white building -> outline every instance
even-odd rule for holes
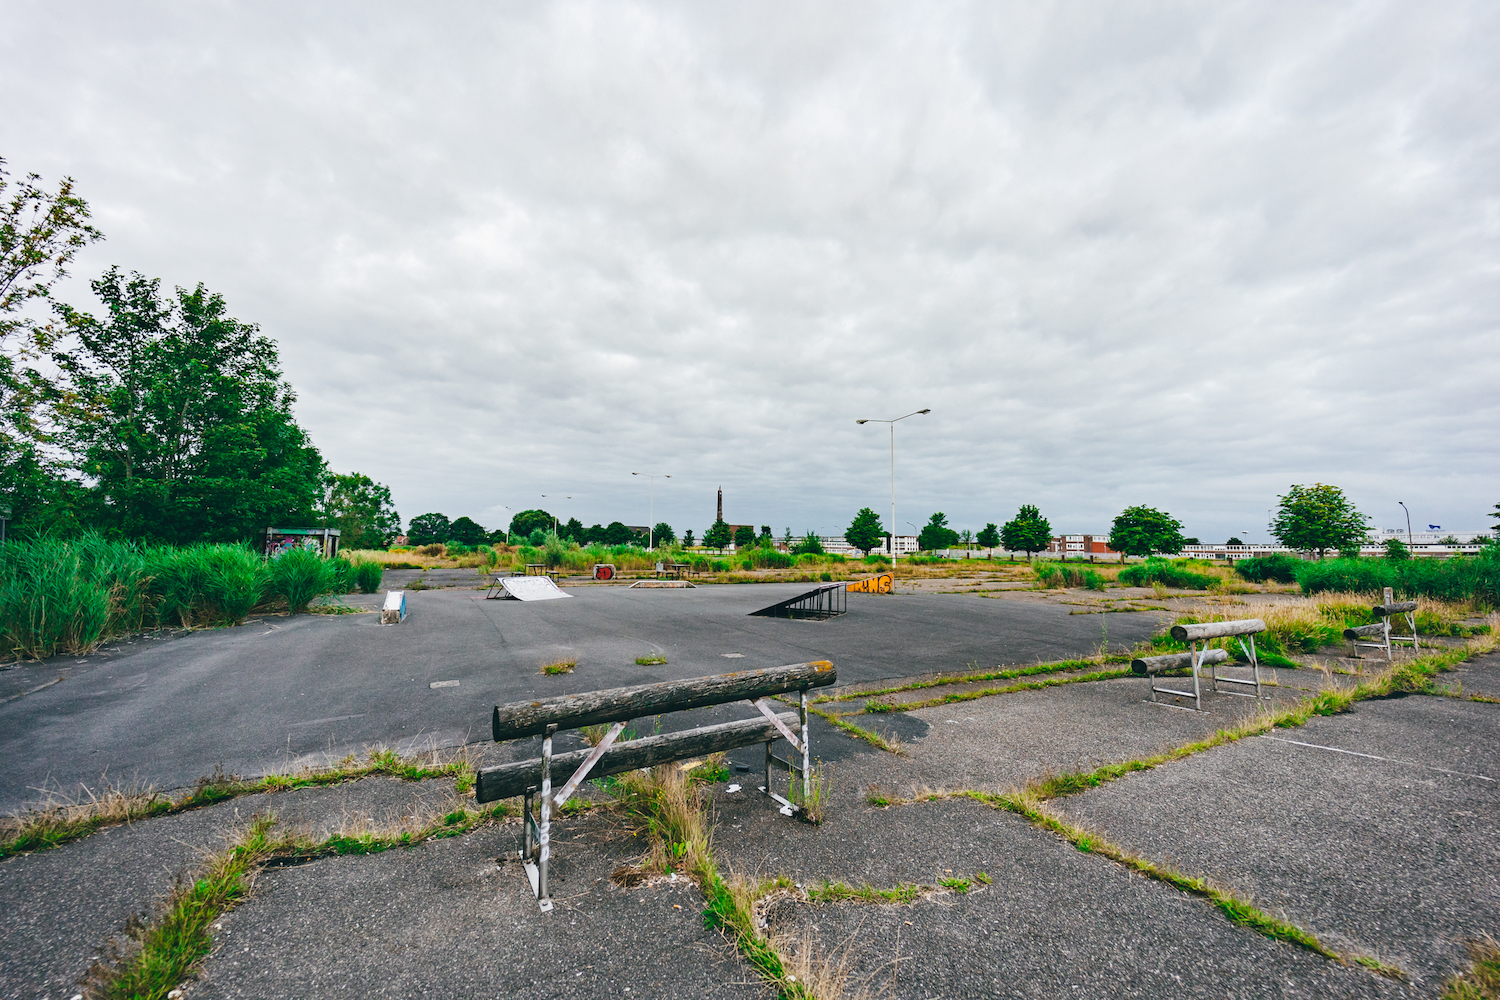
[[[863,552],[849,544],[844,536],[819,536],[819,540],[825,551],[831,554],[838,554],[853,557],[862,557]],[[909,536],[897,535],[894,540],[897,556],[911,555],[918,551],[917,536]],[[883,542],[876,548],[871,550],[871,554],[887,554]]]

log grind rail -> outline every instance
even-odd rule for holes
[[[1414,650],[1419,649],[1415,616],[1417,601],[1394,602],[1392,588],[1386,587],[1383,592],[1383,604],[1372,606],[1372,614],[1380,620],[1367,625],[1344,629],[1343,637],[1353,643],[1353,655],[1357,658],[1361,647],[1384,649],[1388,663],[1393,659],[1392,644],[1397,642],[1410,643]],[[1410,628],[1410,635],[1392,635],[1390,619],[1397,614],[1403,615]]]
[[[1170,633],[1173,639],[1191,644],[1188,652],[1132,661],[1132,670],[1139,674],[1155,675],[1176,667],[1191,667],[1194,688],[1191,692],[1158,686],[1155,680],[1151,681],[1151,703],[1177,708],[1182,706],[1158,701],[1157,694],[1165,694],[1194,699],[1194,711],[1203,711],[1202,701],[1201,674],[1204,667],[1208,667],[1209,680],[1216,694],[1220,683],[1255,687],[1254,695],[1231,690],[1223,693],[1262,698],[1262,686],[1254,638],[1255,634],[1266,630],[1266,624],[1260,618],[1172,626]],[[1207,646],[1210,639],[1235,637],[1247,659],[1252,678],[1220,677],[1216,666],[1229,660],[1228,652],[1222,650],[1212,650]]]
[[[771,765],[801,774],[803,802],[810,796],[810,742],[808,736],[808,690],[833,684],[838,676],[831,661],[813,662],[567,695],[546,700],[496,705],[492,713],[492,737],[496,742],[538,735],[543,736],[541,757],[477,770],[475,788],[477,804],[523,794],[524,847],[520,853],[542,913],[553,909],[548,883],[552,810],[561,808],[588,776],[601,777],[757,744],[765,743],[765,785],[761,788],[788,816],[802,808],[772,791]],[[616,742],[631,720],[740,701],[749,701],[761,717]],[[558,730],[606,724],[610,727],[598,744],[590,749],[553,754],[553,739]],[[776,713],[764,699],[796,691],[799,695],[799,711]],[[800,765],[773,757],[772,742],[783,737],[801,757]],[[570,778],[554,793],[552,769],[574,769]]]

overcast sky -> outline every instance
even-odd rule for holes
[[[404,519],[432,510],[501,525],[516,510],[540,506],[587,522],[647,521],[648,485],[630,472],[657,473],[655,519],[703,532],[722,484],[728,521],[837,534],[867,504],[888,520],[890,459],[886,426],[854,422],[932,408],[896,428],[897,528],[943,510],[956,528],[980,528],[1034,502],[1060,531],[1101,531],[1129,504],[1165,508],[1205,541],[1266,537],[1267,511],[1291,483],[1337,483],[1377,525],[1396,526],[1405,499],[1419,527],[1481,528],[1500,495],[1500,12],[1495,3],[727,4],[21,3],[0,1],[0,150],[13,173],[72,174],[108,239],[78,257],[66,299],[93,309],[85,282],[113,263],[182,286],[202,282],[278,342],[302,422],[335,471],[359,470],[390,486]]]

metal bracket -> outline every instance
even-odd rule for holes
[[[776,728],[795,750],[802,752],[801,742],[779,719],[773,709],[766,704],[763,698],[750,703],[764,716],[773,723]]]
[[[598,761],[616,740],[628,723],[626,720],[614,724],[599,743],[585,759],[572,776],[553,797],[554,802],[560,809],[586,777]]]

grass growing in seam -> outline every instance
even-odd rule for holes
[[[1493,938],[1487,936],[1468,945],[1471,957],[1471,968],[1467,973],[1454,977],[1445,983],[1441,1000],[1500,1000],[1500,947]]]
[[[104,827],[181,812],[210,805],[244,795],[330,785],[375,776],[390,776],[412,781],[451,776],[455,781],[455,791],[461,794],[473,789],[474,769],[465,750],[448,756],[436,753],[403,757],[388,749],[376,748],[362,761],[351,756],[328,768],[315,768],[245,780],[220,773],[200,779],[196,787],[175,799],[153,789],[112,789],[81,802],[51,802],[24,812],[0,825],[0,860],[19,854],[52,848],[84,837]]]
[[[906,752],[898,739],[855,725],[832,713],[809,705],[809,712],[822,718],[838,729],[855,738],[864,740],[880,749],[902,756]]]
[[[1028,690],[1038,690],[1066,684],[1116,679],[1133,676],[1131,669],[1119,669],[1092,672],[1088,674],[1070,677],[1022,682],[1002,687],[988,688],[977,691],[952,693],[918,701],[893,703],[876,703],[878,712],[908,711]],[[872,710],[868,702],[862,711],[867,713]]]
[[[893,687],[874,689],[866,689],[834,695],[821,696],[811,699],[812,704],[851,700],[960,684],[976,683],[994,680],[1006,680],[1053,673],[1079,670],[1111,663],[1129,663],[1131,656],[1110,654],[1080,659],[1066,660],[1020,668],[980,671],[916,681]]]
[[[161,916],[135,933],[137,948],[112,967],[96,966],[91,975],[95,995],[113,1000],[157,1000],[174,988],[212,951],[211,924],[225,911],[240,902],[249,892],[247,876],[279,847],[268,835],[274,820],[268,816],[256,817],[237,843],[213,859],[190,885],[179,885],[168,898]]]

